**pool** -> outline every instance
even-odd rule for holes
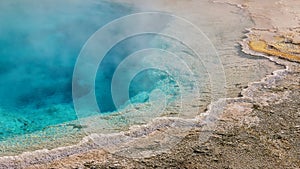
[[[128,7],[104,1],[97,1],[93,0],[83,1],[66,1],[50,0],[42,1],[32,0],[26,1],[19,0],[15,1],[1,1],[0,10],[0,20],[1,24],[0,31],[0,96],[0,140],[17,135],[26,134],[40,130],[48,126],[57,124],[77,119],[72,103],[72,74],[76,59],[82,47],[86,41],[95,31],[114,19],[129,13],[133,10]],[[113,111],[117,108],[105,103],[104,111]],[[100,93],[97,97],[105,99],[100,99],[99,102],[105,101],[107,96]],[[100,70],[99,77],[103,71]],[[104,80],[100,78],[98,81]]]
[[[0,33],[0,79],[0,141],[16,136],[25,135],[46,129],[50,127],[79,119],[74,109],[72,95],[72,79],[73,71],[78,55],[88,39],[101,27],[115,19],[134,12],[136,10],[127,6],[104,1],[89,0],[85,1],[56,1],[49,0],[41,2],[36,0],[24,1],[19,0],[14,2],[6,1],[1,2],[0,20],[1,24]],[[148,69],[137,73],[130,83],[128,91],[129,99],[117,93],[119,100],[117,106],[113,99],[111,88],[114,73],[125,58],[131,54],[146,48],[166,49],[168,45],[165,39],[155,35],[150,34],[130,37],[116,44],[106,55],[100,64],[97,73],[95,83],[95,92],[100,112],[87,113],[83,118],[99,114],[109,114],[125,108],[130,104],[139,104],[149,102],[150,94],[157,90],[163,91],[167,97],[167,102],[173,102],[180,94],[179,84],[168,72],[152,69]],[[121,76],[126,77],[126,71],[132,67],[128,65]],[[140,64],[137,60],[134,64]],[[156,99],[161,100],[158,95]],[[165,24],[161,24],[162,29]]]
[[[204,112],[210,103],[224,97],[237,97],[241,89],[247,86],[249,82],[257,81],[278,68],[277,64],[271,63],[265,59],[242,54],[237,46],[236,42],[242,38],[246,27],[251,27],[252,23],[244,11],[234,7],[203,1],[200,6],[191,5],[197,13],[179,12],[182,10],[170,10],[168,5],[158,5],[157,10],[173,13],[183,16],[200,28],[200,32],[192,32],[192,26],[183,24],[180,31],[176,30],[175,17],[165,20],[158,17],[151,21],[152,25],[144,24],[148,27],[157,26],[157,32],[178,33],[179,41],[162,36],[149,33],[128,37],[117,43],[107,52],[99,65],[95,63],[83,65],[78,64],[83,50],[88,46],[90,38],[114,20],[130,14],[146,10],[143,3],[134,7],[129,5],[100,0],[66,0],[62,1],[54,0],[44,0],[42,4],[39,0],[15,1],[0,1],[0,133],[0,156],[15,155],[27,151],[41,150],[74,145],[80,142],[84,137],[93,133],[110,134],[128,130],[130,126],[147,124],[151,119],[158,117],[177,117],[190,119]],[[197,58],[193,50],[180,41],[188,41],[195,45],[205,45],[209,40],[213,43],[220,56],[214,55],[209,48],[202,48],[200,55],[206,56],[207,61],[212,61],[208,67]],[[115,27],[111,33],[104,35],[103,45],[110,42],[112,37],[127,29],[123,27]],[[135,18],[124,27],[131,30],[142,25],[143,21]],[[226,85],[223,76],[211,79],[214,72],[218,73],[221,67],[226,75]],[[91,94],[95,94],[95,101],[90,102],[82,99]],[[77,79],[75,71],[78,66],[84,76]],[[198,39],[202,30],[209,38]],[[88,70],[97,66],[95,76]],[[136,72],[135,68],[149,67]],[[162,66],[168,69],[150,69]],[[215,88],[220,84],[225,88]],[[175,30],[169,29],[175,24]],[[95,104],[99,109],[92,109]],[[93,80],[87,83],[90,77]],[[170,56],[170,52],[176,56]],[[187,65],[188,70],[183,68]]]

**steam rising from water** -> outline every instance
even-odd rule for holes
[[[15,1],[0,1],[0,8],[0,79],[0,139],[6,136],[31,132],[47,126],[67,121],[76,119],[76,115],[72,106],[72,96],[71,85],[73,69],[75,62],[80,50],[88,38],[98,29],[110,21],[131,12],[131,9],[115,4],[102,1],[56,0],[46,0],[42,2],[37,0],[32,0],[26,1],[19,0]]]
[[[89,37],[96,31],[107,23],[121,16],[131,13],[133,9],[115,4],[102,1],[95,1],[91,0],[85,1],[69,1],[47,0],[42,3],[36,0],[24,1],[18,0],[13,2],[1,2],[0,9],[0,21],[1,25],[0,32],[0,79],[0,140],[12,136],[29,133],[46,128],[50,126],[77,119],[76,113],[74,111],[72,99],[72,76],[75,63],[80,50]],[[144,35],[128,38],[118,44],[109,51],[100,65],[97,74],[95,89],[98,104],[102,112],[109,112],[117,110],[121,106],[115,107],[110,91],[112,78],[114,72],[122,60],[132,53],[145,48],[157,48],[164,49],[169,46],[163,40],[152,35]],[[174,88],[178,85],[166,72],[152,70],[148,70],[139,73],[132,81],[129,91],[130,98],[132,103],[142,103],[149,100],[149,94],[156,89],[162,89],[170,95],[176,97],[178,91]],[[157,28],[162,29],[166,26],[164,22],[158,22]],[[129,29],[120,27],[116,29],[114,33],[118,34],[118,29]],[[135,27],[141,26],[141,20],[136,23]],[[125,105],[129,102],[125,99],[121,103]]]

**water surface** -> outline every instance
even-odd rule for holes
[[[133,10],[128,7],[104,1],[98,1],[94,0],[82,1],[78,0],[72,1],[44,0],[46,1],[30,0],[26,1],[19,0],[15,1],[0,1],[0,8],[0,87],[0,140],[6,137],[22,134],[30,133],[48,126],[76,119],[76,114],[73,109],[72,102],[72,74],[76,59],[82,47],[88,38],[97,30],[112,20],[129,13]],[[115,109],[112,107],[106,107],[107,112]],[[100,70],[100,74],[104,74]]]

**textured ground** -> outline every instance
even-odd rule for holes
[[[261,82],[252,84],[240,94],[241,98],[233,99],[229,99],[225,110],[211,136],[207,142],[199,142],[199,137],[204,132],[201,127],[197,127],[190,131],[188,135],[178,144],[172,148],[170,152],[160,154],[152,157],[135,159],[108,153],[103,151],[95,151],[85,154],[78,155],[61,160],[51,164],[37,166],[48,168],[54,167],[79,168],[229,168],[300,168],[300,78],[300,64],[281,60],[271,56],[270,58],[276,62],[288,66],[288,70],[280,72],[274,77],[269,77]],[[254,55],[273,55],[278,57],[293,56],[292,60],[297,60],[299,47],[297,28],[299,24],[299,12],[300,4],[295,1],[274,1],[273,3],[257,1],[229,1],[221,1],[248,11],[255,24],[255,28],[249,29],[248,37],[242,44],[244,52]],[[252,40],[265,42],[264,47],[258,45],[254,48],[249,45]]]
[[[37,163],[28,168],[226,168],[230,169],[241,168],[285,168],[300,169],[300,68],[300,63],[278,59],[286,54],[298,57],[298,53],[299,46],[296,28],[299,24],[299,16],[300,3],[296,1],[280,0],[282,1],[263,2],[256,0],[251,1],[247,0],[224,0],[215,3],[224,3],[247,11],[255,24],[253,28],[249,30],[247,39],[241,43],[244,52],[253,55],[265,56],[273,60],[273,64],[285,65],[286,70],[279,71],[257,83],[253,83],[246,87],[242,85],[243,90],[238,98],[227,99],[227,104],[222,115],[218,119],[216,125],[211,132],[209,139],[203,142],[198,140],[207,132],[203,125],[195,125],[180,142],[170,148],[170,151],[159,153],[145,157],[133,158],[129,158],[130,151],[124,156],[123,152],[113,154],[101,149],[94,149],[62,158],[57,158],[57,160],[47,163],[41,164]],[[156,142],[152,143],[144,141],[145,144],[139,144],[140,151],[154,148],[158,144],[164,144],[164,139],[156,139]],[[151,132],[145,140],[150,137],[157,138],[165,133],[167,127],[159,128]],[[252,48],[249,45],[255,36],[255,40],[266,42],[269,46],[261,48],[260,43],[257,48]],[[249,55],[244,55],[240,52],[239,56],[250,57]],[[169,4],[172,2],[165,0],[164,5]],[[226,72],[235,76],[235,72]],[[186,1],[190,3],[196,3],[196,1]],[[274,54],[266,51],[276,51]],[[183,9],[188,7],[181,6]]]
[[[33,166],[30,168],[158,168],[227,168],[229,169],[238,168],[299,168],[300,166],[300,99],[300,68],[299,64],[290,64],[290,70],[281,72],[282,77],[270,77],[259,83],[254,83],[247,89],[243,91],[243,95],[248,96],[243,98],[229,99],[224,113],[220,118],[217,126],[209,140],[203,143],[199,143],[199,136],[203,131],[201,127],[197,127],[190,131],[188,135],[178,144],[172,148],[170,152],[160,154],[152,157],[144,158],[130,158],[108,153],[102,150],[96,150],[82,154],[68,157],[50,164]],[[159,133],[161,131],[154,131]]]

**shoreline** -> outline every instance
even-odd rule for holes
[[[243,97],[232,98],[220,99],[222,100],[226,100],[227,103],[226,108],[236,107],[237,106],[241,106],[248,109],[242,111],[233,109],[235,113],[229,112],[225,112],[222,116],[221,114],[223,120],[233,115],[233,114],[238,117],[242,117],[237,121],[242,121],[243,125],[255,126],[258,125],[259,121],[256,117],[251,117],[251,111],[256,108],[257,105],[253,104],[253,102],[257,103],[255,96],[252,96],[251,93],[258,90],[257,86],[265,85],[268,86],[276,85],[276,81],[281,80],[287,77],[288,73],[291,73],[292,71],[288,65],[293,66],[300,68],[299,65],[287,62],[287,61],[280,60],[274,61],[271,57],[270,60],[277,63],[286,65],[286,68],[274,71],[273,75],[269,75],[264,78],[258,82],[252,82],[249,84],[249,88],[243,90],[242,93]],[[99,155],[103,157],[103,163],[106,163],[107,159],[112,158],[123,158],[127,159],[121,155],[113,155],[108,152],[104,150],[98,149],[93,149],[93,148],[86,151],[83,151],[79,153],[77,152],[72,156],[67,155],[66,159],[57,159],[53,161],[48,164],[43,164],[46,162],[37,161],[37,163],[30,168],[45,168],[57,166],[61,165],[61,167],[65,165],[69,166],[69,162],[74,163],[73,159],[79,160],[79,164],[91,165],[91,167],[96,166],[104,167],[100,164],[102,163],[97,164],[100,160]],[[237,125],[236,122],[231,121],[227,121],[227,123],[224,132],[225,132],[234,126]],[[199,125],[190,131],[196,130],[198,135],[202,132],[207,132],[200,128],[204,125]],[[158,132],[164,128],[156,128],[153,132],[158,135],[163,133]],[[94,162],[90,164],[86,161],[92,160],[85,157],[92,157]],[[61,150],[65,152],[64,148],[58,148],[57,151]],[[144,157],[133,157],[139,159],[144,159]],[[29,155],[33,158],[31,153],[23,153]],[[203,117],[197,116],[198,120]],[[219,133],[220,126],[217,126]],[[36,151],[37,155],[41,151]],[[88,142],[86,138],[84,143]],[[257,107],[264,106],[266,105],[260,105]],[[48,153],[53,150],[44,152]],[[149,157],[154,157],[151,154]],[[269,99],[267,97],[262,99]],[[230,127],[226,129],[227,125]],[[206,112],[208,112],[212,109],[210,109]],[[160,124],[166,124],[165,122]],[[130,168],[129,166],[124,168]],[[151,134],[152,132],[148,133]]]
[[[80,156],[80,154],[85,154],[91,151],[99,151],[97,154],[109,157],[107,156],[108,152],[101,150],[93,143],[89,141],[89,136],[83,139],[79,144],[71,146],[58,148],[50,150],[39,150],[31,152],[25,152],[20,155],[7,157],[0,157],[0,167],[14,167],[19,168],[28,167],[31,165],[36,165],[46,163],[50,163],[61,160],[65,157],[71,158],[67,156]],[[292,63],[275,58],[271,56],[267,56],[263,54],[255,52],[251,50],[247,50],[248,42],[245,41],[241,43],[243,49],[242,51],[248,54],[258,56],[262,56],[268,58],[270,61],[280,65],[284,65],[285,69],[281,70],[277,70],[272,73],[274,75],[268,75],[262,79],[258,82],[250,82],[247,89],[243,89],[241,93],[244,97],[228,98],[222,100],[226,100],[227,104],[225,108],[231,108],[227,105],[233,105],[237,106],[236,103],[242,103],[241,107],[245,106],[244,112],[240,112],[236,111],[237,114],[241,116],[241,118],[247,117],[247,121],[246,124],[249,125],[257,125],[259,122],[256,117],[248,117],[247,116],[250,112],[252,108],[251,102],[255,100],[255,96],[251,96],[251,92],[255,92],[258,85],[266,84],[265,82],[269,81],[273,83],[277,79],[283,79],[287,76],[288,72],[293,71],[292,66],[296,64],[296,68],[298,66],[297,63]],[[180,122],[177,127],[181,128],[186,125],[189,128],[184,132],[189,132],[192,128],[201,129],[204,124],[202,124],[204,116],[199,116],[194,119],[187,120],[174,118],[166,119],[168,118],[161,118],[155,121],[163,121],[165,123],[159,123],[166,125],[159,126],[154,121],[147,125],[150,130],[144,130],[148,127],[142,128],[132,128],[132,131],[127,132],[122,132],[120,135],[123,137],[129,134],[133,131],[133,133],[137,133],[141,132],[140,136],[152,134],[157,135],[161,134],[160,130],[162,130],[167,127],[167,128],[176,121]],[[209,106],[210,108],[204,113],[207,114],[213,110],[213,103]],[[42,168],[47,166],[38,166]],[[184,126],[180,126],[183,122]],[[151,126],[151,123],[156,125]],[[114,134],[112,137],[116,137]],[[154,155],[150,153],[150,156]],[[237,7],[242,7],[238,5]],[[14,164],[11,162],[15,162]]]

